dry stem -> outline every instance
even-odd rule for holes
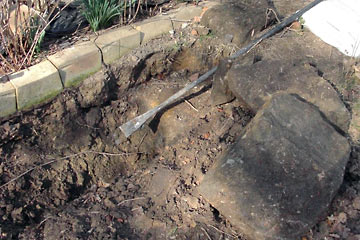
[[[58,161],[67,159],[85,154],[89,154],[89,153],[101,155],[106,156],[120,156],[136,154],[143,154],[142,152],[130,153],[124,153],[126,152],[120,153],[113,153],[101,152],[89,150],[90,151],[85,151],[77,153],[70,155],[57,159],[53,159],[47,162],[36,166],[27,170],[14,178],[10,180],[4,184],[0,186],[0,190],[1,189],[7,186],[11,183],[14,182],[20,178],[31,172],[36,169],[46,166]]]

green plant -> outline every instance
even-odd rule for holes
[[[83,1],[85,8],[84,13],[83,13],[85,17],[89,23],[91,28],[94,32],[102,28],[108,27],[111,23],[114,18],[115,17],[120,15],[122,11],[122,7],[118,4],[118,0],[83,0]]]
[[[31,43],[35,43],[34,47],[34,51],[37,53],[40,53],[41,47],[41,43],[42,43],[45,36],[45,31],[40,31],[42,32],[38,33],[38,29],[41,28],[41,23],[39,19],[39,17],[31,17],[30,22],[31,23],[29,36]]]
[[[203,41],[210,38],[214,38],[215,36],[215,35],[214,31],[210,31],[208,34],[204,35],[200,35],[200,41]]]
[[[299,20],[298,20],[302,27],[303,26],[305,25],[305,19],[302,17],[300,17]]]

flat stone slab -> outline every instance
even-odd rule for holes
[[[9,82],[5,82],[7,83],[0,83],[0,117],[4,117],[11,114],[16,112],[16,100],[15,89],[11,83]]]
[[[29,68],[13,74],[9,76],[11,82],[16,89],[17,107],[18,110],[26,109],[30,108],[35,105],[48,101],[54,97],[63,90],[63,88],[59,74],[57,70],[49,61],[46,60],[42,62]]]
[[[291,63],[283,60],[263,60],[252,64],[248,64],[244,65],[240,63],[234,63],[232,67],[228,72],[226,77],[231,90],[236,97],[255,112],[260,109],[267,99],[273,94],[279,91],[285,91],[289,93],[295,93],[299,95],[315,105],[322,111],[329,120],[347,133],[350,121],[350,114],[349,112],[337,93],[328,81],[319,76],[317,69],[313,67],[308,63],[302,60],[293,60]]]
[[[260,109],[255,117],[243,131],[229,151],[216,161],[214,165],[205,176],[199,187],[199,192],[224,216],[234,225],[238,227],[249,239],[286,240],[292,240],[297,239],[317,223],[318,219],[325,212],[342,183],[346,164],[349,158],[350,146],[346,138],[333,128],[317,109],[296,94],[276,94]]]

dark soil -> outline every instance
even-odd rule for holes
[[[241,108],[236,100],[219,108],[210,105],[210,80],[195,89],[150,122],[143,128],[126,139],[118,127],[127,121],[160,103],[175,92],[217,63],[221,57],[227,56],[237,48],[231,45],[225,45],[212,35],[194,36],[190,34],[193,26],[171,36],[156,39],[130,53],[108,68],[87,79],[77,88],[67,90],[51,102],[28,112],[18,114],[0,124],[0,239],[244,239],[239,232],[197,193],[197,186],[215,160],[234,140],[251,119],[252,115]],[[319,224],[310,231],[304,239],[360,239],[360,178],[359,145],[353,144],[353,152],[346,171],[345,181],[326,218],[319,220]],[[289,31],[285,34],[297,36],[294,32]]]

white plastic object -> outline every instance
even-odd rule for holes
[[[305,26],[309,28],[311,31],[325,42],[335,47],[348,56],[360,58],[360,0],[327,0],[318,4],[318,5],[311,9],[302,16],[305,22]]]

